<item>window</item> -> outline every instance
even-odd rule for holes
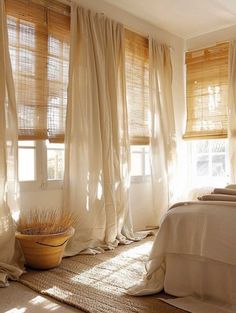
[[[9,46],[15,84],[18,115],[19,135],[19,176],[22,183],[35,182],[44,188],[49,183],[56,180],[63,180],[64,146],[63,148],[67,93],[69,58],[70,22],[69,7],[55,0],[30,1],[26,0],[6,0],[6,8],[8,19]],[[132,153],[132,170],[133,176],[149,176],[148,153],[148,147],[142,146],[149,144],[150,131],[149,126],[150,121],[149,98],[149,74],[148,51],[148,39],[126,29],[125,34],[126,77],[127,87],[128,116],[129,132],[132,145],[138,145]]]
[[[128,120],[129,132],[131,147],[131,174],[133,182],[142,182],[150,177],[149,145],[150,131],[149,82],[149,72],[148,49],[148,39],[138,34],[128,30],[125,30],[125,46],[126,80],[126,88],[128,111]]]
[[[20,140],[44,140],[48,139],[52,142],[63,142],[64,138],[64,129],[66,109],[69,57],[70,23],[69,10],[67,6],[59,3],[55,4],[53,0],[42,2],[38,4],[32,1],[18,0],[6,0],[6,6],[8,21],[9,48],[12,63],[18,113],[19,137]],[[67,11],[67,15],[63,14]]]
[[[131,171],[132,181],[144,181],[150,178],[151,173],[150,162],[149,150],[149,146],[143,146],[133,145],[135,146],[131,146]]]
[[[47,176],[48,180],[63,180],[64,170],[64,144],[55,144],[47,142]]]
[[[35,181],[36,179],[36,146],[34,141],[19,141],[18,146],[19,146],[18,151],[18,158],[19,162],[18,166],[19,172],[19,181]]]
[[[16,93],[16,100],[18,113],[19,141],[19,178],[22,183],[34,183],[39,185],[44,188],[50,182],[63,179],[64,154],[63,148],[67,93],[69,58],[70,22],[70,10],[69,6],[53,0],[46,1],[6,0],[7,23],[8,27],[9,47]]]
[[[190,162],[191,183],[193,187],[209,186],[213,186],[224,187],[228,183],[229,177],[229,168],[227,154],[228,147],[227,146],[227,140],[223,139],[219,140],[204,140],[192,141],[189,145],[191,158]]]
[[[18,158],[19,162],[18,171],[21,190],[25,191],[29,190],[48,189],[57,189],[62,187],[62,182],[64,174],[64,144],[51,143],[47,140],[39,140],[35,141],[18,141]]]
[[[227,138],[227,104],[228,82],[228,53],[229,47],[228,43],[223,43],[212,47],[191,52],[186,52],[187,82],[187,123],[184,138],[189,139]]]
[[[186,53],[186,69],[187,93],[186,97],[187,105],[187,116],[186,131],[184,137],[186,139],[198,139],[189,143],[189,154],[190,158],[189,169],[189,179],[191,187],[210,186],[216,186],[223,187],[228,183],[229,173],[227,140],[222,138],[227,138],[227,123],[228,125],[227,110],[228,78],[228,55],[229,47],[228,43],[223,43],[215,46]]]
[[[150,131],[149,127],[150,125],[149,93],[149,74],[148,51],[148,39],[133,32],[126,29],[125,34],[125,43],[126,83],[126,88],[128,111],[129,134],[132,145],[145,145],[149,143]]]

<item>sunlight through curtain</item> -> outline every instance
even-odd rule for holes
[[[229,146],[229,150],[230,172],[230,182],[232,183],[236,183],[236,41],[232,41],[230,44],[229,55],[229,88],[228,111],[228,130]]]
[[[8,278],[13,279],[17,279],[22,272],[18,264],[18,257],[15,248],[15,228],[11,213],[17,210],[17,142],[17,123],[16,106],[14,88],[8,45],[6,19],[4,1],[0,1],[0,58],[1,62],[0,71],[0,286],[6,286]]]
[[[176,135],[172,93],[172,68],[169,48],[165,45],[158,44],[154,39],[149,38],[149,78],[151,113],[151,164],[152,174],[153,196],[153,203],[157,216],[158,223],[160,222],[160,218],[167,210],[169,205],[175,201],[175,188],[177,188],[177,184],[175,184],[175,174],[177,161],[176,150]]]
[[[92,253],[96,252],[93,248],[114,248],[119,242],[128,243],[133,237],[129,206],[129,155],[127,114],[126,109],[125,80],[124,37],[124,30],[122,25],[111,20],[101,14],[97,14],[72,4],[71,27],[71,45],[68,102],[65,147],[65,172],[64,195],[64,207],[71,210],[77,214],[79,219],[74,236],[67,246],[66,255],[73,255],[87,249]]]

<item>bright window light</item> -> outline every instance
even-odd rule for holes
[[[131,158],[131,176],[142,176],[143,172],[143,158],[142,151],[139,151],[135,150],[137,151],[132,151]]]
[[[194,187],[211,186],[220,187],[224,187],[229,181],[229,169],[227,153],[228,153],[227,140],[223,139],[217,140],[204,140],[192,141],[190,144],[191,155],[190,168],[189,175],[190,173],[190,179]]]
[[[149,146],[131,146],[131,176],[134,177],[138,178],[150,176],[150,171],[151,173],[150,167],[149,148]]]
[[[35,160],[35,145],[34,141],[19,141],[18,146],[18,156],[19,160],[18,167],[19,181],[33,181],[36,179]]]
[[[4,312],[6,313],[23,313],[27,311],[27,308],[23,307],[24,308],[14,308],[7,311]]]
[[[48,180],[63,180],[64,170],[64,144],[49,143],[47,140],[47,170]]]

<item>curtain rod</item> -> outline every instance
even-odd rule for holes
[[[124,28],[133,32],[134,32],[147,39],[149,39],[149,34],[140,32],[133,28],[129,26],[125,25],[124,24]],[[66,5],[70,7],[73,1],[74,0],[55,0],[53,1],[58,2]],[[45,1],[46,0],[31,0],[34,2],[39,3],[43,1],[44,3]],[[171,45],[167,45],[170,50],[173,51],[174,51],[174,49]],[[63,13],[68,16],[70,16],[70,13],[66,11],[63,12]],[[50,4],[49,4],[45,7],[50,8]],[[100,12],[100,14],[102,14],[107,15],[103,12]],[[48,2],[48,1],[45,2],[49,3]]]
[[[131,27],[129,27],[125,25],[124,26],[125,28],[131,31],[135,32],[140,35],[148,39],[149,37],[149,35],[145,33],[145,34],[136,30]],[[71,0],[56,0],[59,2],[70,6],[71,5],[73,1]],[[103,12],[100,12],[100,14],[107,15]],[[32,1],[36,1],[38,0],[34,0]]]

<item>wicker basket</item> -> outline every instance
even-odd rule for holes
[[[16,237],[19,241],[24,254],[26,265],[35,269],[48,269],[56,267],[60,265],[66,244],[69,239],[74,233],[74,228],[70,227],[67,231],[61,233],[44,235],[30,235],[24,234],[17,232]]]

